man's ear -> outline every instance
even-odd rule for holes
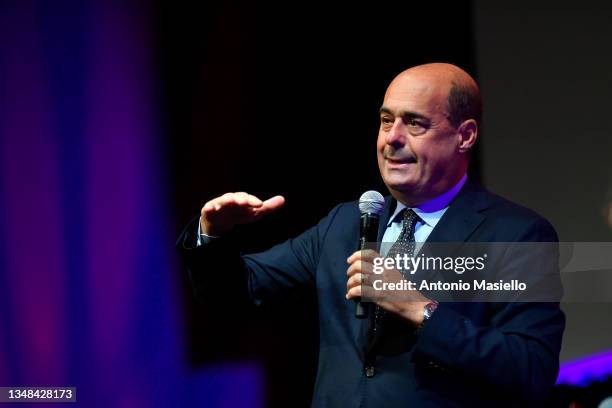
[[[458,128],[458,133],[460,137],[459,150],[462,153],[466,153],[473,147],[476,142],[478,134],[478,126],[477,122],[473,119],[468,119],[460,124]]]

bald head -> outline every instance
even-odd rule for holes
[[[412,67],[398,74],[389,86],[387,93],[402,86],[407,82],[416,80],[422,83],[426,83],[430,88],[437,88],[437,93],[445,96],[445,100],[448,119],[451,124],[456,127],[462,122],[468,119],[474,119],[480,125],[482,112],[480,92],[477,84],[473,78],[466,72],[460,68],[454,65],[446,63],[430,63]]]
[[[434,198],[451,189],[466,173],[472,148],[476,142],[480,117],[480,98],[477,84],[466,72],[451,64],[436,63],[417,66],[400,73],[388,86],[380,112],[380,125],[377,143],[379,169],[386,185],[397,200],[405,204],[414,206]]]

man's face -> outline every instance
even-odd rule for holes
[[[377,143],[378,164],[383,180],[392,193],[396,192],[405,197],[420,201],[432,198],[446,191],[450,180],[457,181],[458,172],[463,173],[462,164],[457,152],[458,145],[460,138],[456,128],[451,125],[447,118],[448,114],[447,98],[451,83],[431,76],[405,75],[394,80],[387,90],[380,113],[380,125]]]

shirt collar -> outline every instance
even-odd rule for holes
[[[457,195],[466,182],[467,178],[467,174],[464,174],[462,178],[450,189],[446,192],[437,197],[423,203],[416,207],[411,207],[414,211],[423,221],[425,223],[433,227],[439,219],[439,213],[443,211],[448,207],[450,203]],[[387,227],[391,225],[395,220],[399,213],[404,210],[407,206],[398,201],[394,212],[387,223]]]

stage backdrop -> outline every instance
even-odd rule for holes
[[[158,100],[150,17],[144,4],[127,1],[4,1],[0,7],[0,386],[77,386],[78,407],[263,406],[262,373],[257,363],[239,362],[190,370],[186,355],[178,269],[173,258],[173,235],[168,182]]]

